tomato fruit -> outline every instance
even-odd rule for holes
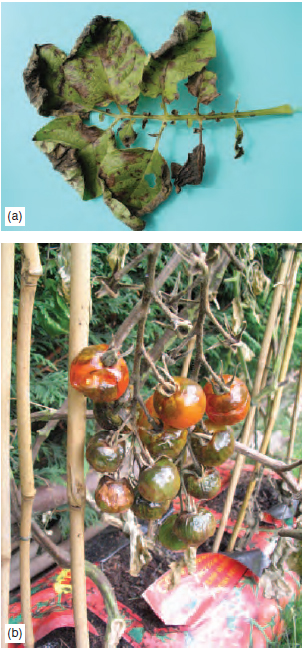
[[[166,548],[173,551],[183,551],[187,548],[188,544],[182,540],[177,537],[173,531],[174,524],[178,514],[172,514],[162,523],[159,529],[158,534],[158,539],[161,544]]]
[[[204,392],[201,386],[192,380],[184,377],[175,377],[176,389],[175,393],[170,396],[166,396],[162,394],[160,386],[155,389],[153,400],[154,408],[158,416],[166,426],[170,426],[177,429],[183,429],[196,424],[202,417],[205,411],[206,404],[206,400]]]
[[[110,446],[103,440],[102,433],[97,433],[89,441],[86,450],[86,457],[89,464],[98,472],[109,472],[107,473],[115,472],[120,466],[124,458],[125,451],[123,443],[119,443],[114,446]]]
[[[164,455],[173,459],[179,456],[186,443],[188,431],[186,430],[177,430],[170,427],[166,429],[161,433],[155,434],[143,428],[137,430],[142,441],[147,448],[153,458],[155,458]]]
[[[205,509],[201,508],[197,513],[189,512],[185,512],[178,514],[173,527],[173,533],[181,540],[187,543],[188,546],[193,546],[197,547],[204,542],[215,533],[216,525],[215,519],[212,513]]]
[[[226,384],[232,382],[230,386],[230,393],[215,394],[211,383],[207,383],[204,388],[204,390],[206,397],[206,414],[211,421],[218,424],[227,425],[233,425],[240,421],[244,420],[250,408],[250,395],[244,382],[234,376],[233,382],[231,375],[223,375],[222,378]]]
[[[134,501],[131,507],[131,509],[138,518],[145,520],[156,520],[161,518],[168,510],[170,506],[170,499],[160,503],[158,502],[151,502],[142,497],[137,489],[135,489],[134,496]]]
[[[185,482],[185,486],[188,493],[189,494],[198,499],[207,500],[213,498],[217,495],[220,490],[221,486],[221,480],[219,472],[215,468],[211,468],[206,470],[203,476],[194,475],[190,474],[186,474],[184,478]]]
[[[134,492],[130,484],[127,479],[115,480],[109,476],[105,475],[99,481],[95,494],[95,500],[100,509],[105,512],[112,513],[120,513],[128,510],[132,506],[134,498]]]
[[[109,402],[109,403],[93,401],[93,411],[95,419],[102,429],[109,431],[118,430],[129,415],[133,389],[132,390],[129,386],[121,397],[116,401]],[[129,427],[125,424],[124,431],[129,431]]]
[[[138,484],[138,491],[146,500],[153,502],[162,502],[168,500],[172,500],[178,493],[180,486],[180,476],[177,468],[169,458],[165,457],[161,457],[155,462],[153,466],[144,470],[140,474]]]
[[[86,396],[97,402],[108,402],[115,401],[121,397],[127,389],[129,382],[129,374],[126,362],[120,356],[112,366],[105,366],[102,361],[102,357],[108,349],[108,345],[104,344],[99,345],[94,345],[84,348],[74,359],[71,364],[70,371],[70,381],[72,386]]]
[[[138,426],[138,433],[144,445],[146,446],[152,457],[158,457],[164,455],[173,459],[177,457],[186,444],[187,436],[187,430],[182,429],[178,430],[170,426],[165,428],[158,432],[151,429],[151,425],[144,411],[141,408],[137,424]],[[153,402],[153,395],[146,400],[145,405],[150,414],[155,420],[158,425],[162,425],[154,409]]]
[[[214,434],[212,438],[207,444],[203,445],[201,439],[197,437],[192,437],[191,444],[192,449],[196,458],[203,466],[210,467],[218,466],[225,462],[234,452],[235,439],[232,430],[225,430]]]

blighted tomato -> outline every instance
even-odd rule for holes
[[[122,357],[113,362],[112,366],[104,366],[102,358],[108,349],[108,345],[104,344],[99,345],[94,345],[84,348],[74,359],[71,364],[70,371],[70,381],[72,386],[86,396],[97,402],[107,402],[116,401],[126,390],[129,383],[129,373],[126,363]]]
[[[207,444],[203,445],[201,439],[197,437],[192,437],[191,444],[192,449],[196,458],[203,466],[210,467],[218,466],[225,462],[229,458],[230,458],[234,451],[235,440],[232,430],[226,430],[213,434],[212,439]]]
[[[152,457],[159,457],[163,455],[167,456],[173,459],[177,457],[186,444],[187,436],[187,430],[182,429],[178,430],[170,426],[165,428],[158,432],[151,429],[151,425],[144,411],[141,409],[137,424],[138,426],[138,433],[144,445],[146,446]],[[146,400],[145,405],[151,416],[155,419],[156,423],[161,424],[154,409],[153,402],[153,395]]]
[[[139,476],[138,489],[140,494],[149,501],[154,502],[162,502],[168,500],[172,500],[178,493],[180,486],[180,476],[177,468],[169,458],[165,457],[161,457],[155,462],[153,466],[142,471]]]
[[[151,502],[142,497],[137,489],[136,489],[134,493],[134,501],[131,507],[131,509],[138,518],[145,520],[157,520],[161,518],[168,510],[170,506],[170,499],[160,503],[158,502]]]
[[[187,543],[187,545],[197,547],[204,542],[215,533],[216,525],[215,519],[212,513],[206,509],[201,508],[197,513],[187,512],[179,513],[176,518],[175,523],[172,530],[179,539]]]
[[[124,454],[125,452],[123,443],[119,443],[114,446],[110,446],[104,441],[102,433],[97,433],[90,439],[86,449],[86,457],[89,464],[98,472],[109,472],[107,473],[115,472],[120,466],[124,458]]]
[[[195,474],[185,474],[185,486],[188,493],[189,494],[198,499],[206,500],[214,498],[219,492],[221,487],[221,480],[219,472],[214,468],[206,469],[202,477]]]
[[[183,551],[187,548],[188,544],[182,540],[177,537],[173,531],[174,524],[178,514],[172,514],[162,523],[159,529],[158,534],[158,539],[161,544],[166,548],[173,551]]]
[[[95,419],[97,422],[104,430],[111,431],[119,429],[129,415],[133,389],[129,386],[118,400],[107,403],[94,401],[93,404],[93,411]],[[129,427],[125,424],[124,431],[129,431]]]
[[[240,421],[244,420],[250,408],[250,395],[244,382],[239,379],[230,375],[223,375],[222,377],[227,386],[230,382],[230,393],[214,393],[213,387],[211,383],[207,383],[204,388],[206,399],[206,413],[210,420],[215,423],[225,425],[233,425]]]
[[[134,492],[130,484],[127,479],[115,480],[109,476],[105,475],[99,481],[95,494],[95,501],[101,510],[108,513],[120,513],[128,510],[132,506],[134,498]]]
[[[153,403],[156,413],[166,426],[170,426],[177,429],[183,429],[196,424],[202,417],[205,411],[206,403],[205,395],[202,388],[199,384],[188,378],[182,377],[175,377],[176,389],[175,393],[170,396],[165,396],[161,391],[161,387],[159,384],[154,393]]]

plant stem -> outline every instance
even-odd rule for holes
[[[9,459],[10,445],[10,396],[11,374],[12,330],[14,277],[14,243],[2,243],[1,248],[1,361],[1,378],[2,382],[1,397],[1,602],[1,644],[5,646],[4,625],[8,623],[9,609],[9,591],[11,547],[10,504],[10,463]]]
[[[273,334],[274,329],[280,306],[283,289],[283,284],[286,279],[289,267],[292,257],[291,250],[286,250],[285,257],[280,266],[278,277],[274,290],[273,297],[260,352],[252,395],[252,399],[257,396],[261,388],[263,374],[264,372]],[[218,531],[213,546],[213,552],[218,552],[233,501],[236,488],[244,462],[244,457],[240,454],[236,460],[235,465],[229,487],[226,501],[224,507]],[[252,405],[246,418],[242,438],[242,443],[248,445],[252,434],[256,407]]]
[[[37,282],[42,272],[37,244],[23,244],[23,251],[24,255],[21,273],[21,283],[17,333],[17,407],[18,439],[20,470],[21,494],[20,552],[21,608],[22,618],[26,628],[26,648],[34,648],[34,638],[32,625],[31,606],[30,557],[31,524],[32,506],[35,493],[32,457],[30,404],[30,360],[31,338],[32,316]]]
[[[197,113],[190,113],[183,115],[175,115],[168,113],[169,112],[159,115],[132,114],[131,119],[136,120],[152,120],[166,122],[188,121],[189,120],[202,124],[203,121],[218,121],[228,119],[236,119],[266,116],[287,115],[292,115],[296,111],[288,104],[284,104],[282,105],[270,108],[244,111],[238,111],[214,113],[214,111],[211,113],[198,115]],[[94,108],[94,111],[116,118],[114,124],[120,119],[129,118],[129,113],[121,112],[119,116],[117,117],[116,113],[109,111],[106,112],[98,108]]]
[[[278,380],[282,383],[286,376],[290,359],[295,336],[297,324],[293,315],[294,325],[291,326],[289,334],[288,333],[290,315],[293,291],[295,286],[297,274],[300,262],[300,255],[297,253],[292,261],[293,251],[288,251],[291,267],[289,264],[289,277],[286,294],[281,336],[280,337],[280,345],[278,352],[280,355],[280,362],[281,366],[279,371]],[[258,461],[255,465],[249,484],[246,491],[245,497],[238,515],[228,547],[229,552],[233,550],[239,532],[243,521],[248,504],[256,484],[256,475],[259,469]],[[281,387],[276,390],[268,422],[260,449],[261,454],[266,454],[279,409],[280,405],[283,388]],[[286,276],[283,281],[286,282]]]
[[[69,382],[68,395],[67,459],[67,487],[70,515],[71,563],[72,586],[73,592],[73,606],[77,648],[89,648],[89,643],[87,621],[86,586],[84,544],[84,520],[85,500],[84,457],[85,431],[86,427],[86,398],[80,393],[73,389]],[[88,343],[90,296],[90,268],[91,244],[80,243],[71,245],[71,280],[69,365],[74,358]]]

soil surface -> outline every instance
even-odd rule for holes
[[[131,610],[143,620],[144,627],[151,633],[156,629],[163,627],[163,623],[154,613],[141,596],[145,589],[169,568],[171,562],[179,559],[181,554],[169,551],[159,547],[155,550],[152,561],[141,572],[137,578],[130,576],[129,571],[129,541],[122,532],[112,527],[108,528],[86,544],[86,558],[92,562],[100,563],[103,570],[114,588],[117,599]],[[74,629],[64,628],[50,634],[44,639],[35,644],[35,648],[76,648]],[[260,511],[266,511],[280,501],[275,480],[265,477],[262,481],[257,500]],[[244,473],[237,487],[230,518],[236,518],[250,478],[250,473]],[[90,612],[87,616],[99,633],[100,637],[90,636],[90,648],[99,648],[102,644],[106,625]],[[222,512],[227,492],[227,489],[210,502],[209,506],[217,511]],[[200,546],[197,553],[210,552],[214,541],[212,537],[207,542]],[[230,535],[225,533],[222,541],[220,550],[225,552]],[[119,644],[119,648],[129,648],[130,644],[123,639]]]

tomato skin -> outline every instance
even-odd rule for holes
[[[207,383],[204,388],[204,390],[206,397],[206,413],[209,419],[215,424],[228,425],[234,425],[238,422],[244,420],[250,408],[250,395],[244,382],[235,377],[230,387],[230,393],[215,394],[211,383]],[[232,380],[232,375],[223,375],[222,378],[226,384]]]
[[[177,468],[169,458],[165,457],[160,457],[154,464],[153,466],[145,469],[140,473],[138,484],[138,491],[143,498],[151,502],[160,503],[165,501],[174,499],[179,491],[180,485],[180,476]]]
[[[156,458],[160,456],[164,455],[173,459],[179,456],[186,443],[188,431],[183,429],[178,430],[171,427],[165,427],[162,431],[156,432],[151,429],[151,425],[144,411],[141,409],[138,421],[138,433],[141,440],[148,450],[152,457]],[[161,424],[154,409],[153,402],[153,395],[146,400],[145,404],[146,408],[158,424]]]
[[[186,490],[187,490],[188,494],[198,499],[205,500],[211,499],[215,497],[219,492],[221,487],[221,480],[219,472],[214,468],[210,468],[204,472],[203,476],[194,475],[190,474],[186,474],[184,478]]]
[[[212,513],[206,509],[200,508],[197,513],[187,512],[180,513],[176,518],[173,528],[173,533],[181,540],[191,546],[197,547],[202,544],[215,533],[216,527],[216,522]]]
[[[104,344],[92,345],[83,349],[74,359],[71,364],[70,371],[70,382],[73,387],[88,397],[97,402],[110,402],[118,400],[125,392],[129,383],[129,374],[127,365],[123,358],[118,358],[116,363],[109,367],[105,366],[102,361],[102,356],[108,349],[108,345]]]
[[[206,403],[206,398],[202,387],[197,383],[190,379],[182,377],[175,377],[174,379],[177,386],[175,393],[168,397],[163,395],[158,388],[154,391],[153,404],[157,415],[163,422],[166,426],[170,426],[177,429],[183,429],[196,424],[202,417],[205,411]]]
[[[89,464],[98,472],[104,472],[108,473],[115,472],[120,466],[124,458],[125,451],[123,443],[119,443],[114,446],[108,445],[104,440],[102,434],[98,433],[90,439],[86,449],[86,458]]]
[[[235,443],[234,434],[232,430],[224,430],[226,431],[217,432],[213,435],[211,440],[207,443],[204,446],[200,438],[193,436],[191,442],[192,449],[197,460],[205,467],[214,467],[223,464],[226,460],[230,458],[234,451]]]
[[[127,511],[132,506],[134,499],[134,492],[130,484],[127,479],[115,480],[109,476],[105,475],[99,481],[95,494],[95,500],[100,509],[105,512],[112,513],[119,513]]]

